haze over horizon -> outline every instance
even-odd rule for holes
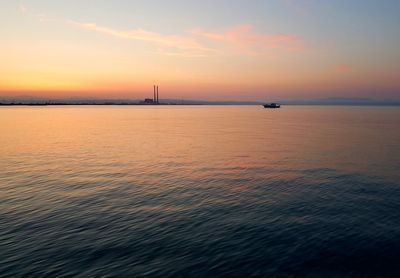
[[[241,101],[271,99],[317,99],[341,97],[400,100],[400,53],[398,49],[400,42],[400,2],[393,0],[383,1],[317,1],[313,0],[229,1],[126,1],[73,1],[27,0],[15,3],[11,1],[0,3],[2,43],[0,47],[0,97],[26,96],[54,98],[141,98],[151,96],[153,83],[158,83],[163,98],[214,100],[236,100]]]

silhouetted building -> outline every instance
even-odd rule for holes
[[[155,104],[155,101],[153,99],[147,98],[143,101],[140,102],[143,104]]]
[[[147,98],[143,101],[140,102],[140,104],[159,104],[159,101],[158,96],[159,98],[158,86],[154,85],[153,88],[153,99]]]

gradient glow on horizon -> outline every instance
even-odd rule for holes
[[[319,0],[240,0],[168,1],[88,0],[76,1],[26,0],[21,2],[3,1],[0,5],[1,26],[0,63],[0,96],[32,96],[56,98],[72,97],[141,98],[152,95],[152,84],[159,83],[163,98],[205,99],[214,100],[249,100],[345,97],[351,98],[400,99],[400,1],[394,0],[376,1],[368,0],[338,1]]]

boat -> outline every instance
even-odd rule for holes
[[[266,108],[280,108],[280,104],[274,103],[268,103],[270,104],[265,104],[263,105],[265,109]]]

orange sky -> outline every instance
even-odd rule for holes
[[[2,26],[3,39],[0,48],[0,96],[14,96],[27,95],[53,98],[73,97],[142,98],[152,94],[152,85],[158,83],[164,98],[206,99],[219,100],[249,100],[345,97],[399,98],[400,86],[400,55],[394,44],[400,39],[393,36],[397,29],[389,25],[391,13],[382,11],[373,12],[373,4],[368,2],[371,13],[368,17],[354,10],[351,19],[345,7],[338,4],[323,4],[311,1],[300,1],[295,6],[287,1],[273,1],[232,11],[233,15],[216,16],[210,11],[219,10],[222,14],[224,9],[229,7],[227,0],[217,4],[207,1],[198,7],[194,3],[186,4],[187,15],[180,10],[181,1],[172,1],[170,6],[155,1],[162,6],[152,14],[152,6],[143,1],[115,5],[110,13],[105,1],[99,1],[97,7],[91,7],[87,0],[73,5],[55,4],[50,1],[27,1],[19,5],[12,3],[0,3],[1,15],[7,25]],[[361,26],[369,27],[371,19],[384,21],[366,31],[360,31]],[[207,19],[198,15],[196,9],[202,9],[202,13],[209,12]],[[337,17],[324,21],[335,10]],[[236,1],[244,5],[246,1]],[[164,17],[156,17],[162,12]]]

